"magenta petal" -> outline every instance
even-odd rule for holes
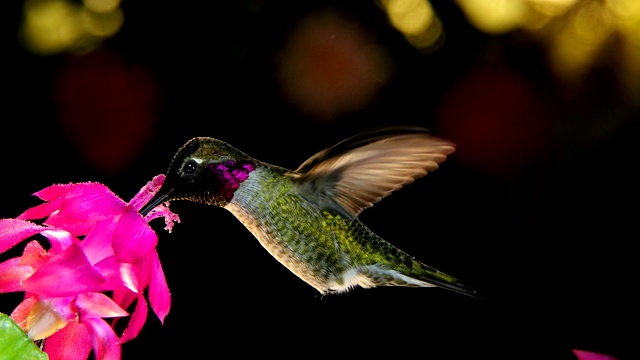
[[[97,221],[120,214],[126,206],[126,203],[112,192],[105,185],[98,183],[81,183],[79,184],[74,184],[65,195],[59,213],[53,213],[47,220],[45,224],[62,228],[69,231],[75,235],[84,235],[88,233]]]
[[[0,293],[24,291],[21,285],[21,282],[33,274],[34,270],[31,266],[23,266],[19,265],[21,258],[12,258],[0,264]]]
[[[113,244],[114,251],[118,259],[125,262],[135,262],[141,259],[157,246],[157,235],[144,220],[140,214],[131,207],[128,207],[121,216],[119,220],[114,233]]]
[[[95,359],[98,360],[121,360],[121,348],[119,344],[117,336],[113,330],[104,320],[96,318],[85,318],[81,321],[87,328],[91,336]]]
[[[64,328],[58,331],[46,339],[44,343],[44,350],[49,356],[49,360],[84,360],[88,359],[91,349],[91,341],[89,333],[85,326],[74,321],[70,321]]]
[[[66,216],[86,220],[91,220],[98,217],[102,218],[119,214],[124,210],[126,203],[104,185],[99,183],[82,183],[75,184],[65,196],[60,212]]]
[[[93,292],[79,294],[76,299],[76,305],[80,311],[81,315],[83,319],[92,318],[117,317],[127,316],[129,314],[119,306],[113,300],[103,293]]]
[[[126,329],[125,329],[121,338],[121,343],[124,343],[133,339],[138,335],[145,323],[147,318],[148,312],[147,304],[142,293],[137,298],[136,308],[130,318]]]
[[[135,293],[128,290],[114,290],[112,296],[113,300],[122,308],[125,309],[129,308],[134,301],[139,297],[139,293]]]
[[[139,280],[139,289],[146,289],[148,286],[150,281],[153,265],[151,261],[152,258],[149,256],[147,256],[135,264],[138,270]]]
[[[86,236],[81,245],[91,264],[94,264],[106,258],[114,255],[114,251],[112,245],[113,236],[117,222],[110,218],[98,222],[92,230]]]
[[[162,323],[163,323],[166,316],[169,313],[171,301],[170,293],[158,256],[157,252],[154,252],[148,256],[151,263],[151,278],[149,284],[149,289],[148,294],[150,303],[152,308]]]
[[[10,316],[22,329],[26,331],[27,324],[27,320],[32,309],[34,305],[38,300],[37,295],[29,294],[31,295],[26,296],[22,302],[15,307]]]
[[[28,243],[25,247],[19,264],[23,266],[29,266],[36,269],[42,266],[51,256],[40,244],[38,241],[34,240]]]
[[[56,254],[62,252],[72,244],[78,242],[79,240],[69,232],[65,230],[59,229],[48,229],[41,232],[41,234],[47,238],[51,244],[51,253]]]
[[[582,350],[573,349],[573,353],[578,357],[579,360],[617,360],[616,358],[612,356],[599,353]]]
[[[129,263],[118,262],[113,255],[94,265],[94,267],[106,280],[105,282],[94,289],[94,291],[125,290],[130,291],[137,294],[139,291],[139,283],[136,268],[133,264]]]
[[[28,209],[18,216],[19,219],[31,220],[40,219],[44,218],[49,216],[56,211],[58,211],[62,203],[62,199],[57,199],[57,200],[38,205],[34,207]]]
[[[92,267],[79,245],[73,244],[61,253],[53,257],[41,267],[30,277],[22,283],[24,289],[44,296],[55,297],[69,296],[88,291],[105,282],[105,278],[97,271]]]
[[[75,236],[82,236],[87,234],[95,225],[95,221],[83,221],[75,218],[69,217],[63,216],[65,215],[54,214],[47,219],[43,224],[63,229],[69,232]],[[101,219],[96,219],[97,222]]]
[[[2,253],[24,240],[48,228],[28,221],[17,219],[0,219],[0,253]]]
[[[75,184],[54,184],[39,191],[33,194],[39,198],[45,201],[52,201],[63,197]]]

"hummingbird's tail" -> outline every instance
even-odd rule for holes
[[[411,276],[392,269],[377,265],[373,265],[365,266],[359,269],[361,275],[367,278],[370,284],[359,284],[364,287],[387,286],[422,287],[439,287],[466,295],[477,298],[483,298],[474,289],[463,284],[456,278],[417,261],[413,260]]]

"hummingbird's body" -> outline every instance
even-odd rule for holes
[[[258,240],[268,252],[300,278],[323,294],[345,292],[358,285],[365,288],[380,286],[405,286],[422,287],[437,286],[474,296],[475,290],[459,283],[455,278],[421,263],[375,234],[357,218],[359,213],[393,191],[434,170],[454,149],[453,144],[430,135],[422,128],[401,128],[366,132],[344,141],[315,155],[294,171],[272,165],[250,157],[226,143],[212,138],[194,138],[181,148],[172,161],[164,183],[154,198],[141,211],[144,215],[162,202],[172,200],[188,200],[222,207],[230,211]]]

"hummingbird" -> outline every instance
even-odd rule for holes
[[[270,254],[294,274],[324,295],[348,292],[356,287],[371,288],[382,286],[439,287],[478,298],[475,290],[463,284],[456,278],[425,264],[378,236],[358,218],[359,214],[393,192],[436,170],[456,148],[454,143],[433,135],[426,128],[409,126],[377,128],[361,132],[315,154],[294,170],[271,164],[250,156],[221,140],[209,137],[194,137],[184,144],[171,160],[164,182],[158,191],[140,211],[143,216],[162,203],[181,200],[217,206],[228,210],[244,225]]]

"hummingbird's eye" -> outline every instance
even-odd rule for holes
[[[198,167],[198,163],[194,160],[189,160],[183,167],[183,172],[188,175],[192,175],[193,174],[197,171]]]

